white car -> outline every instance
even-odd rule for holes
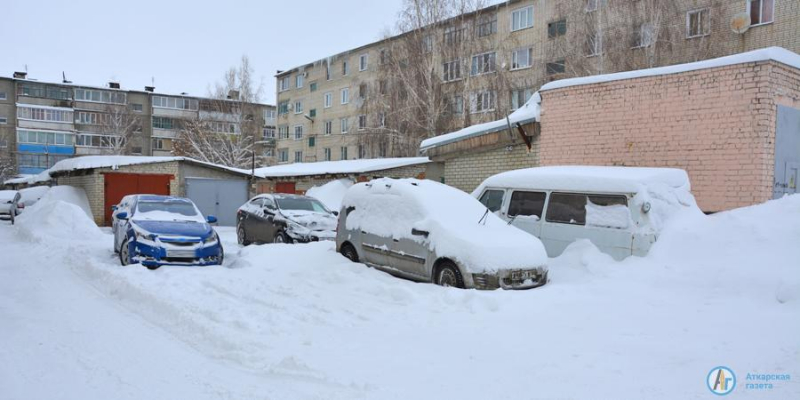
[[[337,228],[336,243],[339,252],[354,262],[361,262],[394,275],[413,280],[463,288],[492,289],[528,289],[544,285],[547,281],[548,270],[546,253],[542,244],[538,239],[510,226],[467,193],[440,183],[428,180],[383,178],[355,185],[348,189],[343,200]]]
[[[19,210],[25,206],[20,204],[20,198],[21,196],[19,192],[15,190],[0,190],[0,216],[7,217],[9,218],[12,224],[14,224],[16,216],[19,214]]]
[[[680,212],[701,213],[690,191],[689,177],[684,170],[668,168],[615,167],[595,166],[554,166],[523,169],[501,173],[488,178],[473,192],[473,196],[504,220],[540,239],[543,243],[549,257],[559,256],[569,244],[579,239],[588,239],[602,251],[619,260],[632,255],[644,256],[657,239],[665,222]]]

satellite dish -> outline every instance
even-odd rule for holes
[[[743,34],[749,30],[750,26],[750,16],[745,12],[739,13],[733,16],[730,23],[733,32],[739,34]]]

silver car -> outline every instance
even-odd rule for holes
[[[0,193],[0,216],[9,218],[13,225],[16,217],[19,213],[20,200],[21,196],[19,192],[15,190],[2,190]]]
[[[544,285],[548,280],[547,258],[543,245],[539,240],[509,225],[490,212],[479,202],[468,194],[454,188],[428,180],[384,178],[354,185],[346,192],[339,215],[336,239],[337,250],[347,258],[403,278],[445,286],[482,289],[528,289]]]

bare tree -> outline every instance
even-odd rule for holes
[[[108,151],[115,155],[130,154],[132,145],[136,136],[141,134],[142,123],[141,118],[130,111],[127,107],[108,104],[100,120],[100,125],[103,133],[109,136],[106,144]]]
[[[7,157],[3,156],[5,157],[0,157],[0,183],[4,182],[4,181],[12,178],[17,175],[17,169],[13,157],[9,156]]]
[[[222,81],[217,83],[209,91],[209,95],[213,99],[200,101],[199,119],[184,121],[180,132],[174,143],[173,154],[184,155],[204,161],[242,168],[260,166],[263,162],[262,156],[257,152],[256,143],[261,135],[263,124],[263,116],[259,112],[258,103],[263,93],[263,82],[256,80],[254,71],[247,56],[243,56],[239,66],[230,68],[224,75]]]

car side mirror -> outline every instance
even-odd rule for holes
[[[338,216],[339,214],[339,212],[337,211],[332,211],[332,213],[334,216]]]
[[[111,208],[112,211],[116,211],[118,209],[117,205],[112,205]]]
[[[116,214],[115,217],[120,220],[127,220],[128,218],[128,213],[124,211],[123,211]]]
[[[206,217],[208,223],[217,223],[218,220],[217,219],[215,216],[210,215]]]
[[[412,235],[418,236],[422,236],[426,238],[429,236],[429,232],[412,228]]]

